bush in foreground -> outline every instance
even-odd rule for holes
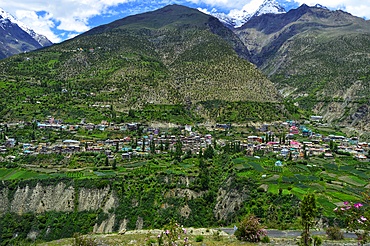
[[[248,215],[247,217],[243,219],[239,225],[238,229],[236,230],[234,235],[235,235],[238,240],[250,242],[260,242],[262,238],[266,235],[266,231],[264,227],[260,224],[259,219],[253,215]]]
[[[326,233],[327,237],[331,240],[340,240],[344,239],[344,237],[343,233],[339,227],[335,226],[333,227],[329,227],[326,229]]]

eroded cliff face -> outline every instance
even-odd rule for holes
[[[244,188],[243,187],[241,191],[235,188],[230,187],[233,181],[234,180],[230,179],[226,182],[224,187],[220,187],[218,191],[217,201],[215,206],[213,210],[213,212],[215,216],[218,220],[227,220],[229,216],[233,214],[236,211],[240,209],[245,201],[249,195],[248,189]]]
[[[151,223],[156,213],[160,216],[167,213],[177,213],[184,219],[192,219],[202,210],[196,207],[203,203],[208,211],[213,211],[214,218],[225,221],[232,217],[234,212],[241,208],[249,195],[249,189],[243,185],[236,187],[234,178],[229,178],[218,188],[218,192],[211,193],[207,190],[199,190],[199,187],[193,184],[194,178],[175,177],[166,177],[161,181],[166,184],[176,184],[180,187],[164,188],[160,183],[156,189],[147,189],[147,194],[138,192],[131,187],[123,185],[123,181],[119,180],[114,183],[105,181],[101,183],[97,181],[88,182],[71,180],[55,181],[31,181],[15,183],[0,183],[0,216],[9,213],[13,213],[21,216],[29,213],[47,217],[43,223],[45,227],[49,227],[47,220],[50,216],[54,216],[54,212],[63,212],[62,216],[75,218],[76,214],[86,213],[95,219],[88,220],[91,226],[91,230],[96,233],[106,233],[119,232],[128,229],[142,229]],[[43,229],[36,228],[35,232],[42,234]],[[50,224],[51,230],[57,230],[56,225]]]
[[[18,187],[15,192],[10,202],[10,206],[8,207],[8,211],[20,214],[31,212],[41,213],[49,211],[59,211],[66,212],[73,211],[75,205],[74,204],[75,191],[74,188],[63,183],[59,183],[54,186],[43,186],[38,183],[35,187],[32,188],[28,186],[22,187]]]
[[[2,214],[6,212],[8,208],[9,204],[8,196],[9,190],[7,188],[3,188],[5,189],[0,190],[0,213]]]
[[[31,187],[27,185],[23,187],[18,186],[13,193],[7,187],[0,189],[0,213],[11,212],[21,215],[28,212],[41,213],[50,211],[63,212],[71,212],[77,209],[77,211],[96,211],[100,209],[107,213],[109,210],[118,206],[118,200],[110,186],[105,187],[101,189],[96,189],[81,188],[77,190],[72,185],[68,185],[65,183],[61,182],[54,185],[47,185],[47,186],[37,183],[35,187]],[[76,203],[76,194],[78,198],[78,203]]]

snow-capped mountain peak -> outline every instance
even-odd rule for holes
[[[257,10],[254,14],[253,16],[259,16],[264,14],[268,14],[272,13],[273,14],[277,14],[286,13],[286,10],[281,6],[279,4],[276,0],[265,0],[263,3]]]
[[[249,12],[249,11],[244,9],[242,10],[234,10],[232,11],[228,14],[220,13],[213,11],[211,14],[217,18],[222,22],[229,26],[235,27],[236,28],[241,26],[247,22],[248,20],[254,16],[259,16],[265,14],[270,14],[268,13],[277,14],[286,13],[286,10],[275,0],[264,0],[264,2],[260,5],[256,11]]]
[[[4,22],[9,21],[14,24],[18,25],[21,29],[27,33],[34,39],[43,47],[52,45],[52,44],[44,35],[38,34],[33,30],[26,26],[25,24],[14,17],[12,15],[1,8],[0,9],[0,22]]]

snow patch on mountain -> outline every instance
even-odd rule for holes
[[[52,45],[52,42],[48,40],[46,36],[38,34],[34,31],[28,27],[22,22],[17,19],[7,12],[1,8],[0,9],[0,23],[6,23],[10,22],[17,25],[24,31],[27,33],[34,39],[43,47]],[[3,25],[2,28],[4,28]]]
[[[276,0],[265,0],[264,2],[258,9],[254,14],[253,16],[259,16],[265,14],[279,14],[286,13],[286,10],[281,6],[279,4]]]
[[[213,10],[208,14],[210,14],[217,18],[222,22],[229,26],[236,28],[241,26],[254,16],[259,16],[265,14],[279,14],[286,13],[286,10],[275,0],[264,0],[264,2],[260,5],[256,11],[253,11],[249,12],[249,11],[245,9],[239,10],[234,10],[229,13],[230,14],[218,13],[217,11]]]
[[[330,9],[328,8],[327,7],[320,4],[317,4],[313,7],[320,8],[328,10]]]

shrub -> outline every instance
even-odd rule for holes
[[[165,231],[160,234],[157,236],[158,244],[159,246],[164,245],[177,245],[181,242],[183,242],[183,245],[189,245],[190,243],[188,237],[181,239],[181,236],[187,234],[187,230],[179,224],[173,220],[171,220],[170,224],[166,227]]]
[[[321,237],[317,236],[313,236],[312,239],[313,237],[313,245],[316,246],[321,246],[323,241]]]
[[[367,204],[357,203],[353,203],[345,201],[342,206],[335,208],[334,211],[339,215],[344,218],[345,222],[347,226],[347,230],[355,233],[359,242],[362,245],[368,242],[369,239],[368,236],[370,229],[370,224],[368,216]],[[367,196],[366,201],[370,200]]]
[[[198,235],[197,237],[196,235],[195,241],[198,242],[203,242],[204,238],[204,236],[202,235]]]
[[[213,233],[213,239],[216,241],[221,241],[222,240],[221,231],[219,230],[215,231]]]
[[[253,215],[248,215],[247,217],[243,219],[238,228],[235,232],[235,234],[234,234],[238,240],[252,242],[257,242],[261,241],[261,237],[265,236],[266,232],[264,228],[260,223],[258,218]]]
[[[96,246],[97,244],[93,239],[82,236],[80,233],[76,233],[73,235],[74,239],[73,246]]]
[[[261,242],[264,243],[270,243],[270,239],[266,234],[263,238],[262,236]]]
[[[333,227],[328,227],[326,230],[327,237],[331,240],[340,240],[344,239],[344,237],[343,233],[339,227],[335,226]]]

